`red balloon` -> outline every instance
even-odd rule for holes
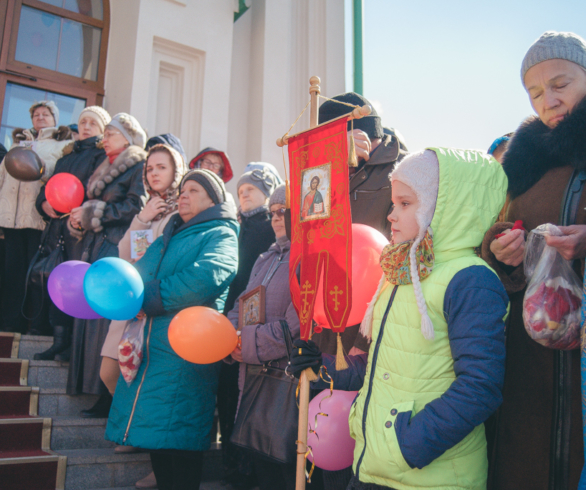
[[[53,209],[61,213],[70,213],[72,209],[79,207],[83,203],[85,191],[82,183],[77,177],[69,173],[58,173],[50,178],[46,185],[45,192],[46,199]]]
[[[380,256],[383,249],[389,242],[381,233],[369,226],[361,224],[352,224],[352,309],[347,322],[347,326],[357,325],[362,321],[368,305],[377,289],[382,273],[380,265]],[[323,274],[315,300],[313,319],[318,323],[317,332],[321,328],[330,328],[324,309],[323,286]]]

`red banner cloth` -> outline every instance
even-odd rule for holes
[[[319,284],[322,277],[324,282],[324,301],[326,318],[334,332],[343,332],[351,310],[352,241],[351,212],[349,197],[349,187],[347,135],[347,118],[342,118],[289,139],[291,226],[291,246],[289,279],[292,301],[299,317],[301,338],[307,341],[311,334],[313,311]]]

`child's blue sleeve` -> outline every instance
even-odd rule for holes
[[[358,355],[344,356],[348,364],[348,369],[341,371],[335,370],[335,356],[326,354],[322,354],[322,361],[327,370],[327,372],[332,378],[334,382],[334,389],[345,391],[357,391],[361,389],[364,382],[364,378],[368,359],[368,353]],[[312,389],[325,389],[329,388],[329,383],[324,382],[321,378],[319,380],[311,383]]]
[[[395,428],[403,456],[411,467],[423,468],[466,437],[475,427],[483,423],[501,405],[505,363],[504,320],[508,304],[508,296],[498,277],[485,266],[472,266],[457,273],[448,286],[444,301],[444,314],[446,319],[456,378],[447,391],[439,398],[429,403],[410,420],[411,412],[399,414]]]

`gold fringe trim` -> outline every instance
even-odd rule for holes
[[[286,180],[286,205],[286,209],[291,209],[290,188],[289,180]]]
[[[345,360],[343,344],[342,343],[341,336],[338,332],[337,337],[337,346],[336,361],[335,366],[337,371],[341,371],[347,369],[348,367],[347,361]]]
[[[355,143],[353,133],[353,118],[351,121],[351,130],[349,136],[348,160],[348,166],[351,167],[356,167],[358,166],[357,155],[356,157]]]

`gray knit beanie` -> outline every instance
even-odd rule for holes
[[[275,190],[270,197],[269,202],[269,209],[275,204],[279,204],[285,206],[286,204],[286,184],[281,184],[283,185],[278,186]]]
[[[238,189],[244,184],[250,184],[256,187],[268,198],[280,183],[272,172],[266,168],[261,169],[256,169],[243,174],[238,181],[237,188]]]
[[[136,118],[126,113],[117,113],[107,125],[113,127],[122,133],[122,134],[131,145],[135,145],[144,149],[147,139],[145,132]]]
[[[211,200],[216,204],[223,204],[226,200],[226,192],[224,184],[221,178],[214,173],[206,169],[196,169],[190,171],[186,174],[181,182],[181,189],[188,180],[193,180],[199,183],[206,191]]]
[[[551,59],[561,59],[573,62],[586,69],[586,42],[582,37],[570,32],[563,32],[547,31],[538,39],[534,42],[527,52],[522,62],[521,75],[523,85],[525,75],[528,70],[535,65]]]

